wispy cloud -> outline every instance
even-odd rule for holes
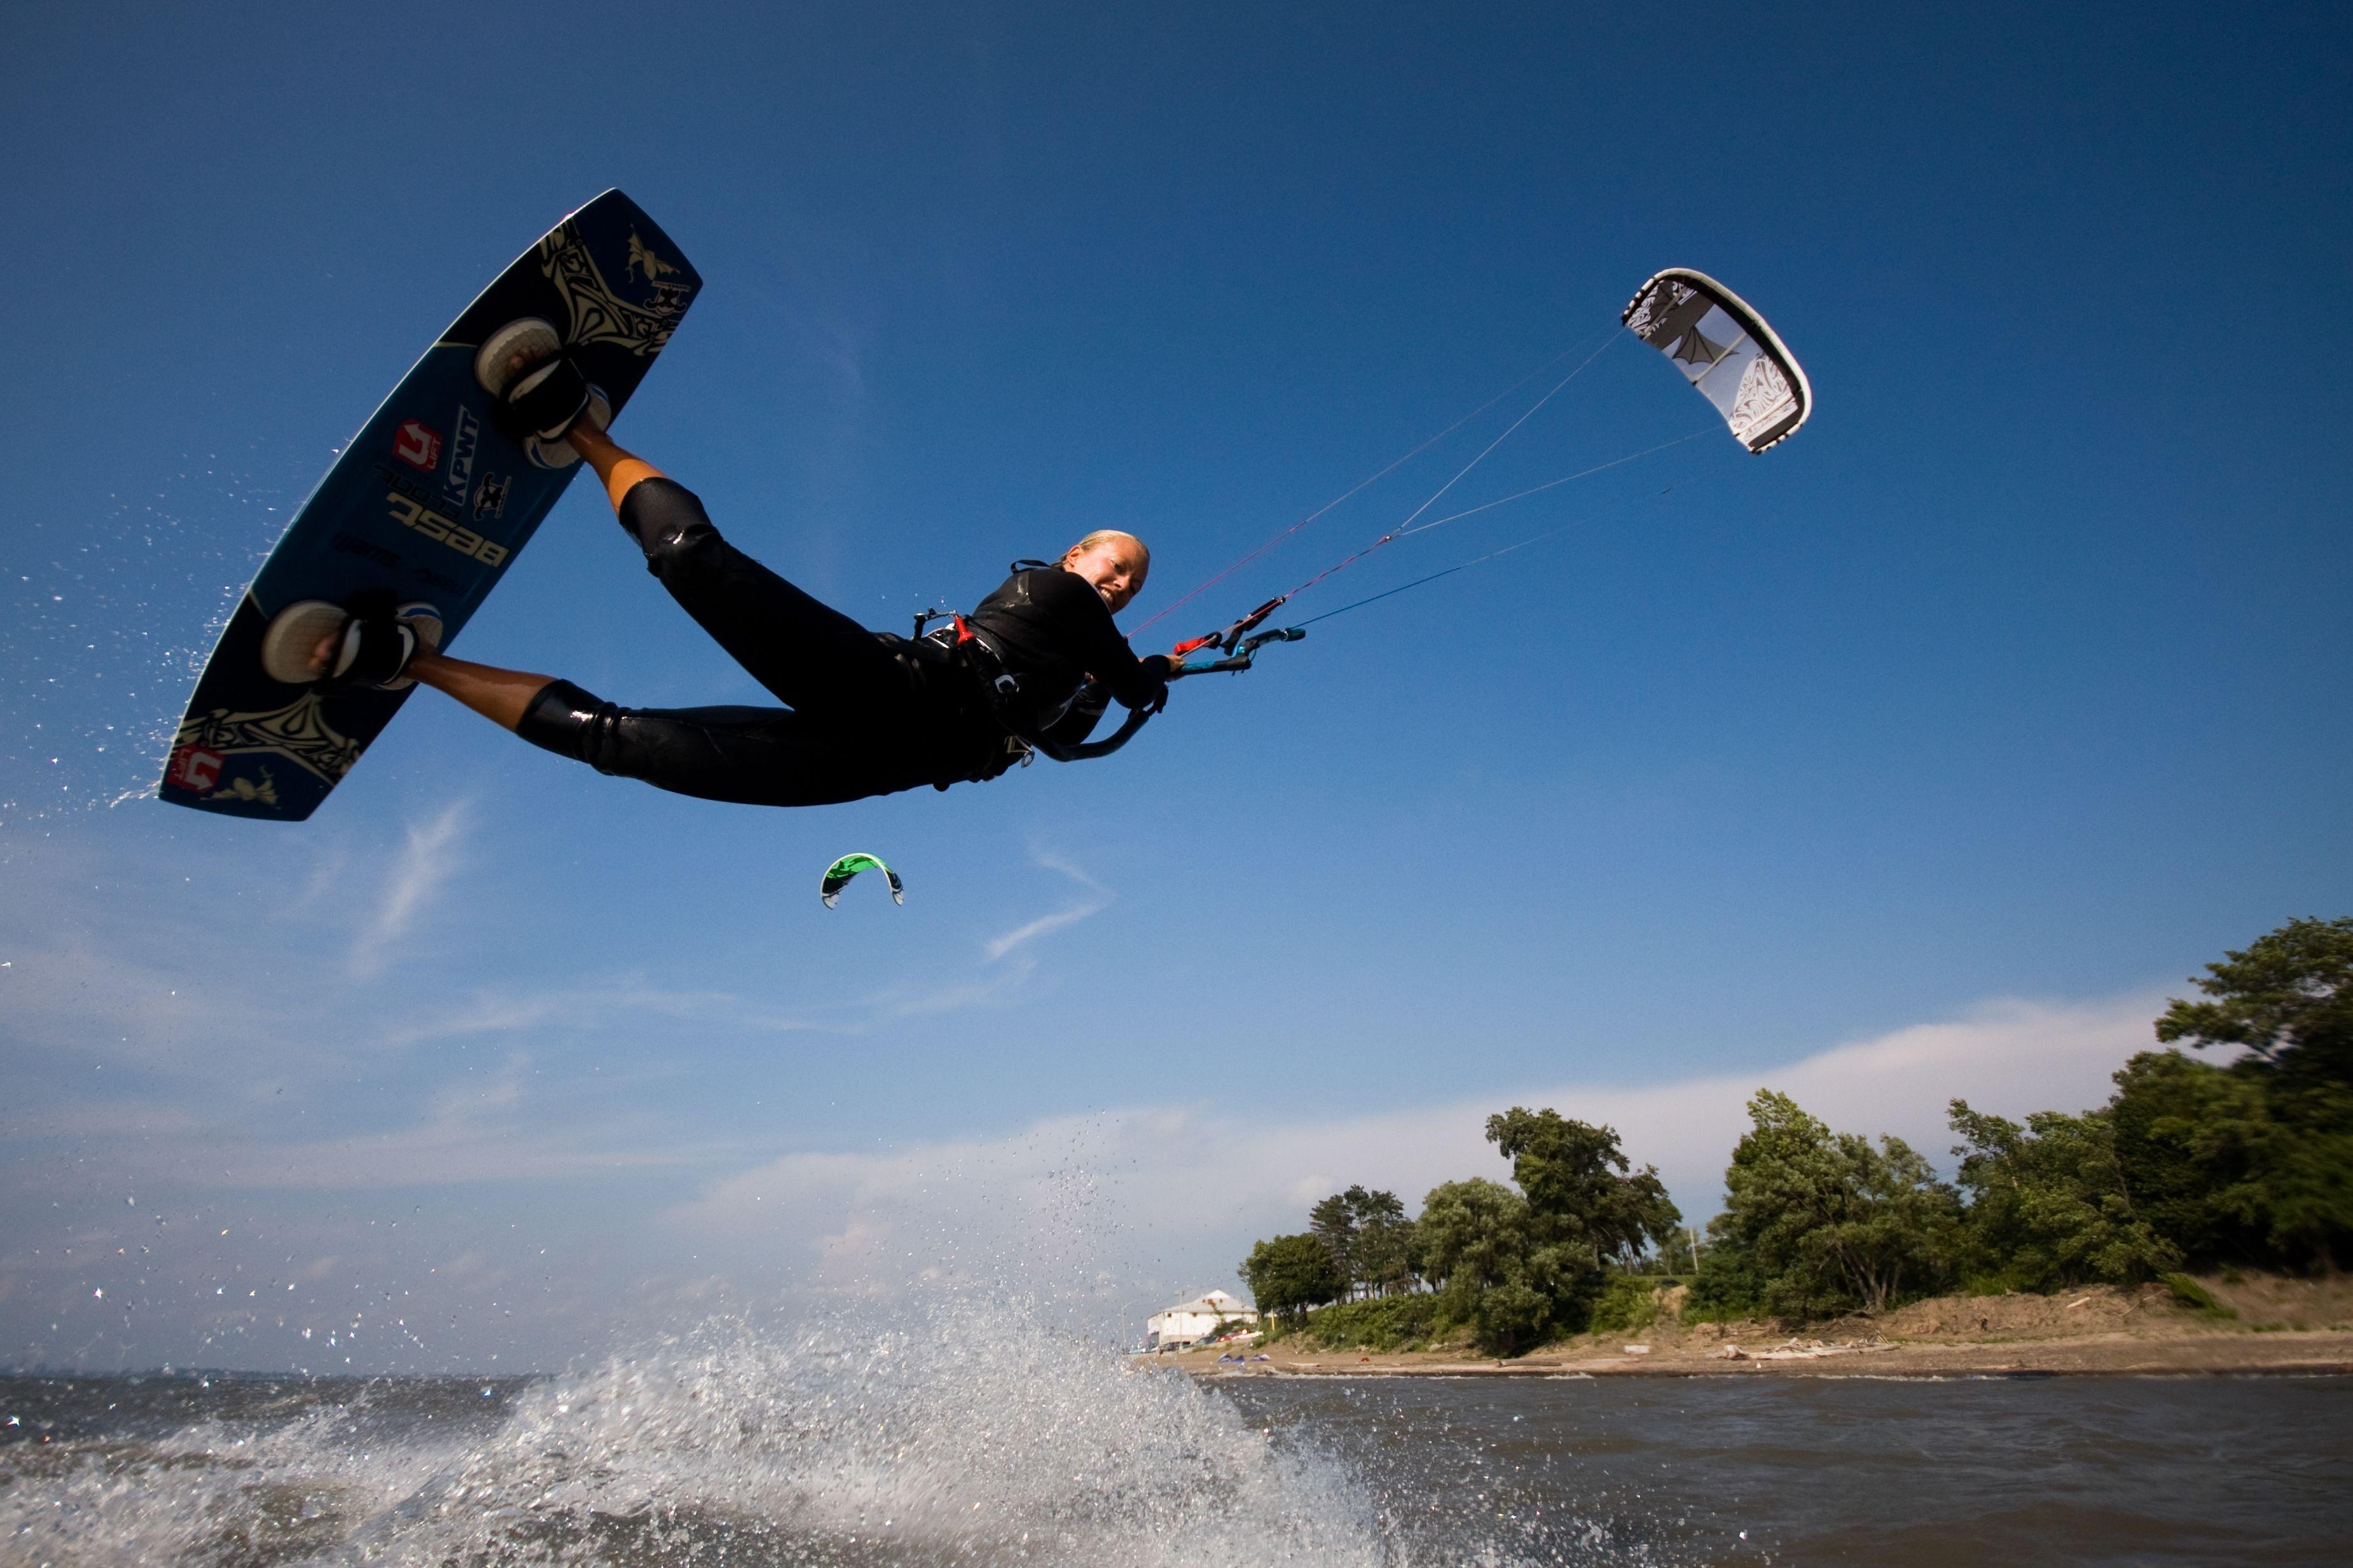
[[[983,942],[976,971],[960,978],[879,995],[861,1003],[856,1014],[832,1026],[851,1034],[907,1018],[1006,1005],[1024,995],[1039,963],[1031,947],[1039,938],[1100,913],[1114,901],[1113,894],[1073,861],[1053,850],[1032,844],[1029,854],[1034,864],[1061,875],[1082,889],[1082,895],[1060,909],[1033,917]]]
[[[491,1123],[441,1118],[391,1131],[280,1146],[249,1145],[209,1148],[170,1173],[213,1186],[245,1190],[364,1191],[517,1184],[711,1165],[733,1152],[740,1158],[741,1145],[688,1144],[666,1136],[629,1137],[611,1124],[562,1131],[517,1119]]]
[[[468,805],[459,801],[427,822],[407,827],[404,849],[389,872],[373,918],[365,920],[350,952],[349,967],[353,978],[371,978],[383,971],[417,918],[457,872]]]
[[[256,1135],[250,1115],[157,1116],[138,1126],[140,1138],[116,1141],[112,1158],[125,1178],[161,1177],[203,1189],[359,1191],[533,1183],[658,1170],[704,1167],[745,1158],[751,1148],[738,1140],[698,1137],[673,1121],[533,1089],[531,1058],[517,1052],[487,1075],[454,1078],[424,1093],[421,1104],[405,1119],[396,1112],[345,1134],[283,1141]],[[38,1136],[52,1141],[58,1132],[45,1126]]]
[[[1032,919],[988,941],[983,948],[989,962],[997,962],[1042,935],[1100,913],[1114,900],[1109,891],[1071,860],[1055,851],[1033,844],[1030,856],[1035,864],[1062,875],[1084,889],[1088,894],[1060,910]]]
[[[989,941],[983,949],[991,962],[999,960],[1039,936],[1090,917],[1107,907],[1106,900],[1095,900],[1080,904],[1034,919]]]
[[[519,1033],[557,1026],[577,1029],[630,1017],[699,1023],[760,1033],[790,1033],[823,1027],[808,1017],[783,1013],[728,992],[670,990],[625,976],[617,981],[601,978],[565,984],[525,988],[481,987],[454,1005],[420,1016],[383,1034],[385,1044],[403,1046],[473,1036]]]

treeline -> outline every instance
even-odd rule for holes
[[[1409,1219],[1395,1194],[1353,1187],[1314,1205],[1308,1232],[1258,1242],[1240,1270],[1262,1311],[1293,1319],[1307,1309],[1345,1300],[1377,1304],[1377,1310],[1356,1314],[1377,1339],[1418,1338],[1460,1327],[1482,1344],[1508,1352],[1586,1326],[1613,1269],[1623,1271],[1674,1240],[1682,1219],[1651,1166],[1633,1171],[1614,1131],[1562,1118],[1555,1110],[1515,1109],[1488,1118],[1485,1135],[1512,1163],[1514,1186],[1478,1178],[1443,1184],[1426,1194],[1419,1217]]]
[[[1474,1177],[1431,1189],[1415,1217],[1394,1194],[1354,1186],[1314,1205],[1305,1232],[1259,1242],[1240,1269],[1261,1310],[1294,1326],[1314,1308],[1320,1331],[1391,1345],[1459,1335],[1500,1354],[1592,1328],[1638,1327],[1662,1276],[1689,1280],[1688,1316],[1805,1319],[1884,1309],[1937,1292],[2051,1291],[2234,1265],[2306,1271],[2332,1269],[2353,1253],[2353,918],[2295,920],[2208,967],[2199,1001],[2174,1001],[2155,1025],[2158,1042],[2242,1050],[2226,1067],[2169,1050],[2136,1054],[2106,1105],[2080,1114],[2047,1110],[2019,1123],[1951,1101],[1957,1178],[1948,1182],[1901,1139],[1834,1131],[1784,1095],[1764,1089],[1747,1105],[1753,1125],[1733,1151],[1722,1208],[1701,1237],[1686,1229],[1651,1165],[1635,1171],[1613,1130],[1520,1107],[1489,1118],[1485,1134],[1511,1165],[1512,1185]]]

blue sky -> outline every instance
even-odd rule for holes
[[[2321,6],[2243,22],[2199,7],[1721,10],[872,6],[846,11],[426,6],[19,12],[0,71],[0,132],[16,153],[16,350],[0,366],[13,453],[0,706],[1,1363],[407,1367],[560,1364],[617,1331],[786,1289],[1018,1274],[1117,1313],[1214,1283],[1318,1187],[1488,1173],[1477,1117],[1518,1100],[1617,1121],[1703,1215],[1749,1089],[1801,1084],[1841,1124],[1937,1140],[1935,1109],[1960,1091],[2010,1111],[2090,1101],[2182,975],[2287,917],[2348,908],[2348,442],[2332,331],[2348,310],[2348,28]],[[1567,523],[1545,543],[1325,624],[1241,679],[1196,683],[1120,758],[824,811],[772,813],[676,799],[555,761],[425,693],[307,826],[200,819],[142,798],[219,620],[334,451],[471,294],[554,219],[610,184],[628,190],[692,257],[708,287],[617,434],[697,489],[734,540],[880,629],[1105,524],[1146,536],[1156,570],[1131,625],[1553,357],[1603,342],[1633,287],[1666,264],[1714,272],[1767,312],[1811,373],[1820,412],[1787,447],[1753,459],[1720,433],[1396,545],[1297,602],[1301,617]],[[646,705],[760,700],[652,584],[590,489],[575,486],[456,648]],[[1622,338],[1448,499],[1469,506],[1705,427],[1706,409],[1650,351]],[[1138,637],[1159,647],[1306,577],[1408,514],[1525,403],[1524,394]],[[909,900],[816,901],[818,869],[857,847],[902,868]]]

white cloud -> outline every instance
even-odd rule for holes
[[[2096,1105],[2110,1092],[2109,1075],[2134,1052],[2154,1046],[2149,1022],[2164,1002],[2155,991],[2086,1004],[1993,1001],[1954,1019],[1835,1046],[1778,1066],[1645,1086],[1523,1083],[1458,1102],[1345,1118],[1297,1117],[1269,1105],[1251,1115],[1167,1105],[1039,1121],[1012,1137],[960,1139],[871,1153],[795,1153],[716,1182],[670,1217],[723,1250],[731,1245],[796,1253],[819,1281],[849,1289],[928,1271],[995,1273],[1010,1262],[1030,1271],[1084,1267],[1175,1289],[1225,1279],[1250,1239],[1301,1226],[1308,1202],[1353,1181],[1394,1190],[1412,1204],[1440,1181],[1508,1173],[1482,1134],[1486,1115],[1513,1104],[1552,1107],[1573,1118],[1616,1126],[1636,1163],[1654,1163],[1691,1219],[1714,1211],[1726,1158],[1747,1124],[1745,1103],[1761,1086],[1779,1089],[1839,1130],[1897,1134],[1940,1161],[1950,1142],[1945,1107],[1956,1096],[2003,1115]]]

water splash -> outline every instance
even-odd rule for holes
[[[0,581],[0,658],[13,674],[9,695],[0,705],[0,826],[16,826],[145,796],[152,789],[190,688],[244,588],[289,519],[308,460],[256,442],[246,454],[185,454],[144,493],[95,496],[88,514],[31,517]]]
[[[1370,1494],[1351,1468],[1294,1438],[1279,1441],[1212,1389],[1040,1328],[1028,1310],[976,1292],[879,1313],[870,1306],[783,1323],[726,1318],[632,1354],[504,1392],[484,1384],[484,1411],[417,1408],[412,1384],[383,1384],[286,1418],[206,1419],[150,1442],[102,1441],[26,1459],[23,1444],[9,1453],[17,1484],[0,1489],[0,1560],[72,1564],[165,1560],[212,1563],[752,1564],[1013,1563],[1123,1568],[1276,1559],[1344,1568],[1394,1561]]]

